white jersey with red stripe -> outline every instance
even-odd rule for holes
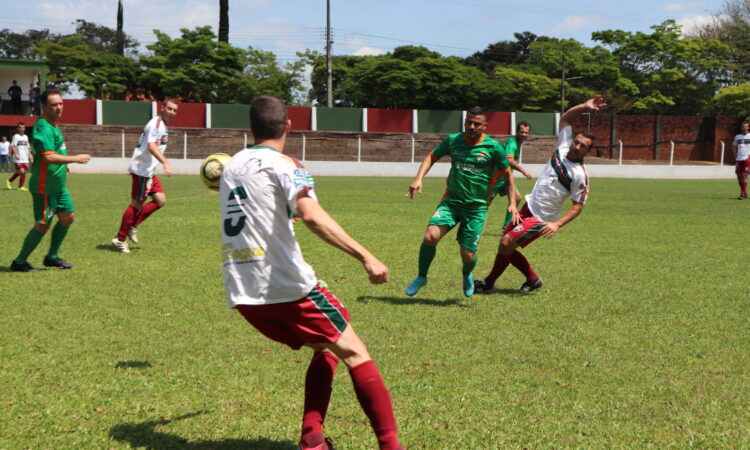
[[[750,133],[746,134],[739,134],[734,137],[733,144],[736,149],[736,161],[742,161],[748,159],[750,156]]]
[[[252,146],[237,153],[223,171],[220,186],[220,199],[221,205],[223,270],[227,301],[230,308],[240,305],[260,305],[295,301],[307,295],[318,281],[311,266],[305,262],[294,234],[292,219],[297,207],[297,200],[300,195],[305,195],[317,201],[314,191],[314,181],[309,172],[294,158],[285,155],[268,146]]]
[[[29,164],[29,139],[27,135],[21,135],[17,133],[13,135],[11,144],[15,147],[16,151],[16,155],[14,158],[14,162],[18,164],[24,163]]]
[[[168,136],[167,127],[160,116],[156,116],[147,123],[136,145],[128,171],[133,174],[144,177],[153,177],[159,161],[154,156],[148,149],[148,143],[156,143],[159,151],[164,154],[168,143]]]
[[[566,157],[571,145],[573,137],[571,127],[567,126],[558,133],[558,145],[556,151],[541,173],[531,193],[525,197],[531,213],[538,219],[545,222],[549,222],[557,220],[566,199],[569,198],[576,203],[585,203],[589,192],[589,182],[587,173],[583,162],[572,162]]]

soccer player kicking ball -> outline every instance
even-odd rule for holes
[[[448,136],[434,149],[429,153],[422,163],[413,182],[409,186],[406,196],[413,199],[415,193],[422,193],[423,179],[436,161],[447,154],[451,157],[451,167],[447,182],[447,191],[430,220],[419,252],[418,275],[405,290],[406,295],[413,296],[427,283],[428,270],[435,256],[437,243],[456,225],[460,223],[456,239],[460,246],[460,254],[463,264],[462,272],[463,292],[466,297],[472,296],[475,288],[472,272],[476,264],[476,253],[481,235],[486,221],[489,189],[492,174],[497,171],[501,173],[509,192],[515,192],[515,184],[510,172],[509,163],[501,144],[484,133],[487,125],[486,114],[480,107],[473,107],[467,110],[465,122],[465,131]],[[508,211],[514,218],[513,223],[518,220],[515,195],[508,195],[509,204]]]
[[[124,253],[131,253],[126,240],[128,236],[133,243],[139,243],[137,232],[137,227],[154,212],[164,206],[166,202],[166,196],[159,179],[155,174],[157,164],[162,163],[166,176],[171,176],[173,172],[171,165],[164,155],[168,141],[167,125],[177,114],[178,104],[175,100],[167,98],[163,101],[160,114],[149,121],[144,128],[136,146],[128,170],[132,176],[131,202],[122,215],[121,226],[116,236],[111,242],[120,251]],[[152,196],[152,201],[145,203],[148,196]]]
[[[597,111],[606,105],[603,98],[598,95],[586,102],[569,109],[560,119],[557,149],[539,177],[531,194],[526,196],[526,202],[520,212],[521,220],[518,225],[509,224],[505,229],[491,272],[484,280],[477,280],[475,288],[479,292],[484,293],[492,289],[496,280],[511,263],[527,277],[520,289],[523,293],[541,288],[543,283],[525,258],[517,249],[525,247],[539,237],[552,237],[560,228],[574,219],[581,213],[589,191],[588,177],[583,161],[593,142],[594,136],[586,132],[573,133],[571,125],[582,113],[589,111]],[[573,204],[560,218],[560,212],[567,197],[572,200]]]
[[[299,161],[283,154],[287,134],[292,129],[286,106],[277,97],[261,96],[251,103],[250,120],[255,144],[237,153],[223,171],[220,186],[224,283],[229,307],[236,309],[250,324],[267,337],[295,349],[308,345],[314,352],[306,373],[304,408],[299,449],[325,450],[333,447],[322,433],[336,368],[340,359],[348,367],[356,395],[371,424],[381,449],[400,449],[395,418],[389,393],[365,346],[349,323],[350,313],[330,291],[319,283],[311,266],[305,262],[293,231],[292,216],[296,215],[319,238],[360,261],[373,284],[386,283],[389,278],[388,268],[342,229],[317,202],[312,177]]]
[[[37,270],[26,260],[36,248],[50,227],[53,216],[58,215],[58,221],[53,229],[49,251],[43,261],[44,266],[62,269],[69,269],[73,266],[59,257],[58,252],[74,219],[74,209],[72,199],[66,187],[68,164],[74,163],[85,164],[91,159],[90,154],[68,155],[62,134],[56,124],[63,112],[63,101],[60,91],[56,89],[47,89],[41,96],[42,113],[34,124],[32,145],[34,153],[30,183],[33,204],[35,223],[24,240],[21,251],[11,264],[11,270],[19,272],[32,272]]]

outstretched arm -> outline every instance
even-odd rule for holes
[[[378,284],[388,282],[389,278],[388,268],[366,249],[354,239],[348,235],[344,229],[322,208],[316,200],[305,195],[301,195],[296,202],[298,214],[307,227],[323,241],[359,260],[367,273],[371,283]]]
[[[516,162],[514,158],[508,158],[510,165],[511,168],[518,171],[526,177],[524,178],[530,179],[532,178],[532,174],[527,170],[519,164]]]
[[[584,204],[583,203],[573,202],[573,204],[557,221],[545,223],[541,230],[541,236],[548,238],[553,236],[560,228],[574,219],[582,212]]]
[[[597,94],[596,96],[583,103],[570,108],[563,115],[560,120],[559,129],[561,130],[567,126],[569,126],[583,113],[591,111],[597,111],[606,106],[603,96]]]
[[[424,176],[428,173],[435,161],[434,156],[430,152],[425,158],[420,166],[413,182],[411,183],[405,196],[413,199],[415,193],[422,194],[422,184]]]
[[[43,153],[42,158],[49,164],[66,164],[75,163],[84,164],[88,163],[92,156],[88,154],[72,155],[62,155],[52,152],[47,153]]]

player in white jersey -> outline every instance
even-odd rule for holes
[[[14,162],[15,170],[14,174],[6,181],[6,189],[13,189],[12,183],[17,177],[19,180],[19,190],[29,191],[25,186],[26,173],[29,171],[29,166],[33,161],[33,157],[30,151],[29,137],[25,133],[25,125],[22,121],[17,124],[17,131],[12,138],[10,148],[10,153]]]
[[[137,227],[154,212],[164,206],[166,202],[166,196],[159,179],[155,174],[158,163],[162,163],[166,175],[170,177],[173,173],[171,165],[164,155],[168,142],[167,124],[176,116],[178,109],[177,101],[167,98],[162,103],[160,114],[149,121],[143,131],[134,150],[130,165],[128,169],[132,177],[131,194],[131,202],[122,215],[121,225],[116,236],[111,242],[119,250],[124,253],[131,253],[125,238],[130,237],[132,242],[138,243]],[[145,203],[148,196],[152,196],[152,201]]]
[[[330,447],[322,432],[336,367],[340,358],[348,368],[358,400],[369,419],[381,449],[400,449],[396,425],[389,393],[365,346],[349,323],[350,313],[326,287],[319,284],[312,268],[303,258],[294,234],[292,219],[295,214],[315,234],[329,244],[358,259],[374,284],[388,282],[389,269],[342,229],[317,202],[312,177],[297,160],[283,154],[287,133],[292,129],[286,106],[277,98],[263,95],[251,103],[250,121],[256,144],[237,153],[222,173],[220,191],[221,200],[223,269],[227,300],[230,308],[237,309],[248,322],[267,337],[295,349],[308,345],[315,352],[307,369],[301,438],[298,448],[324,450]]]
[[[6,136],[2,136],[0,139],[0,171],[6,172],[10,171],[10,147],[11,143],[8,141]]]
[[[741,134],[736,135],[733,141],[733,145],[736,155],[736,166],[735,171],[741,191],[738,200],[743,200],[747,198],[747,183],[748,173],[750,173],[750,122],[744,121],[741,126]]]
[[[542,287],[542,281],[518,249],[525,247],[539,237],[551,237],[563,226],[577,217],[581,212],[588,196],[589,188],[588,176],[583,163],[583,159],[589,151],[593,142],[594,136],[586,132],[573,133],[571,125],[585,111],[597,111],[606,105],[603,98],[598,95],[586,102],[569,109],[560,119],[557,149],[539,177],[531,194],[526,196],[526,202],[520,212],[522,220],[517,225],[509,224],[504,230],[492,270],[484,280],[475,281],[475,291],[487,293],[498,279],[510,263],[525,275],[526,280],[521,287],[521,292],[529,292]],[[572,205],[560,218],[560,212],[567,198],[572,200]]]

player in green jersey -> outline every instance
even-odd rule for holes
[[[49,89],[41,94],[42,113],[34,125],[32,146],[34,154],[34,161],[32,166],[30,188],[33,199],[34,214],[36,222],[25,238],[21,251],[11,264],[11,271],[29,272],[38,270],[28,263],[27,259],[38,245],[44,235],[49,229],[54,215],[58,216],[57,224],[53,227],[50,249],[43,262],[45,266],[67,269],[73,266],[58,256],[59,249],[74,219],[74,211],[72,199],[66,188],[67,164],[74,163],[86,164],[91,158],[89,154],[68,155],[62,134],[56,124],[63,111],[63,101],[60,91],[56,89]]]
[[[473,107],[467,110],[464,132],[448,136],[424,159],[413,182],[409,186],[406,196],[413,199],[415,193],[421,193],[423,179],[436,161],[447,154],[451,159],[451,168],[448,176],[446,193],[429,222],[419,254],[418,276],[406,289],[406,295],[413,296],[427,283],[427,273],[436,253],[436,246],[446,233],[459,223],[457,238],[463,263],[462,273],[464,295],[470,297],[474,291],[472,271],[476,264],[476,253],[486,218],[490,182],[493,173],[501,172],[504,180],[511,190],[515,192],[515,184],[511,176],[509,162],[500,143],[484,134],[487,124],[486,113],[479,107]],[[508,210],[512,215],[514,222],[518,220],[515,196],[509,196],[509,205]]]
[[[521,146],[530,133],[530,124],[525,121],[517,123],[515,136],[509,138],[503,145],[505,152],[510,164],[511,172],[516,169],[528,179],[532,178],[532,174],[518,163],[520,159]],[[508,194],[507,186],[503,180],[499,179],[499,172],[493,179],[491,183],[489,203],[491,204],[495,196],[504,196]],[[503,229],[510,223],[512,216],[508,211],[503,225]],[[521,196],[518,190],[515,190],[516,206],[521,202]]]

